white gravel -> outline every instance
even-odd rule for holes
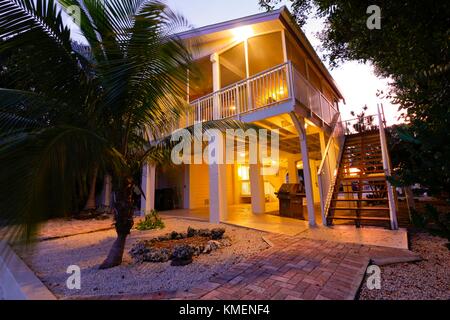
[[[163,230],[156,230],[143,232],[134,230],[128,239],[123,264],[118,267],[107,270],[98,270],[98,266],[102,262],[115,238],[115,231],[104,231],[37,243],[29,249],[15,248],[25,261],[48,288],[59,298],[74,296],[96,296],[150,293],[159,291],[184,290],[191,288],[207,280],[213,275],[223,272],[232,265],[250,256],[268,248],[267,243],[261,238],[267,233],[226,225],[220,226],[226,229],[225,236],[230,237],[232,241],[232,245],[214,252],[209,255],[203,255],[195,258],[193,263],[184,267],[172,267],[169,262],[160,264],[156,263],[149,263],[135,264],[128,253],[131,247],[137,240],[148,239],[173,231],[182,232],[187,230],[188,226],[195,228],[213,228],[217,226],[202,222],[192,221],[171,218],[163,220],[167,227]],[[78,265],[81,269],[81,290],[68,290],[65,282],[69,276],[66,272],[69,265]]]
[[[423,258],[422,262],[398,264],[381,267],[382,272],[381,290],[370,290],[363,286],[360,295],[360,300],[450,300],[450,252],[445,245],[448,241],[442,238],[433,236],[427,233],[410,233],[412,251],[419,254]]]

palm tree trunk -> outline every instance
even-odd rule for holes
[[[91,182],[90,187],[88,198],[84,208],[85,211],[94,210],[96,209],[96,186],[98,171],[98,166],[97,164],[94,168],[93,174]]]
[[[99,269],[107,269],[112,268],[121,264],[123,259],[123,255],[127,237],[130,233],[134,223],[133,218],[134,214],[133,201],[133,183],[131,178],[127,178],[125,185],[121,191],[117,193],[116,201],[114,205],[115,209],[115,226],[117,237],[112,246],[105,261],[100,265]]]

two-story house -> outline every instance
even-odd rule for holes
[[[392,196],[387,184],[381,154],[386,151],[381,147],[378,127],[372,127],[377,146],[369,136],[366,146],[360,146],[358,137],[366,134],[354,129],[355,125],[347,124],[341,121],[339,109],[344,98],[336,83],[287,9],[284,7],[276,11],[258,14],[185,32],[179,35],[186,44],[194,47],[195,64],[201,76],[188,76],[187,96],[190,107],[189,114],[180,121],[179,128],[188,127],[200,122],[225,119],[234,119],[279,133],[279,157],[276,171],[263,175],[261,168],[267,165],[264,161],[247,165],[244,161],[229,164],[186,164],[175,166],[144,167],[142,186],[146,196],[142,198],[142,211],[147,212],[155,207],[155,196],[164,197],[163,193],[156,190],[172,190],[172,201],[175,208],[179,209],[203,211],[214,224],[222,221],[238,206],[251,206],[250,214],[258,215],[281,212],[276,194],[282,185],[301,183],[304,187],[291,194],[292,199],[301,194],[304,219],[313,227],[320,219],[324,225],[339,221],[387,221],[393,229],[397,228]],[[369,151],[380,156],[372,169],[363,166],[369,164],[367,159],[358,158],[358,154]],[[371,188],[380,177],[386,187],[376,194]],[[249,158],[247,150],[239,154],[244,160]],[[346,137],[345,133],[359,133],[352,138]],[[351,161],[344,164],[340,160],[348,156]]]

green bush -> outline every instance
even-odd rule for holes
[[[157,211],[153,210],[150,212],[151,213],[146,215],[144,220],[138,223],[136,227],[137,230],[144,231],[158,229],[164,229],[165,225],[161,218],[160,217]]]
[[[420,213],[416,210],[415,209],[411,209],[411,221],[414,226],[420,228],[425,228],[427,223],[425,215]]]
[[[425,205],[425,210],[422,214],[414,209],[411,213],[411,217],[413,225],[420,228],[428,230],[431,234],[447,238],[449,242],[448,246],[450,250],[450,212],[439,212],[437,208],[430,204]]]

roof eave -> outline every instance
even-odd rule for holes
[[[338,93],[340,99],[345,100],[343,95],[337,84],[331,75],[329,71],[323,63],[308,39],[297,23],[295,21],[293,17],[289,11],[286,7],[282,7],[280,14],[281,17],[287,25],[291,27],[292,31],[294,31],[309,52],[316,63],[332,85],[334,90]]]
[[[192,38],[214,33],[231,29],[236,28],[242,26],[260,23],[278,19],[285,7],[273,11],[261,13],[245,17],[223,22],[198,28],[190,30],[185,31],[177,34],[177,37],[182,40],[186,40]]]

